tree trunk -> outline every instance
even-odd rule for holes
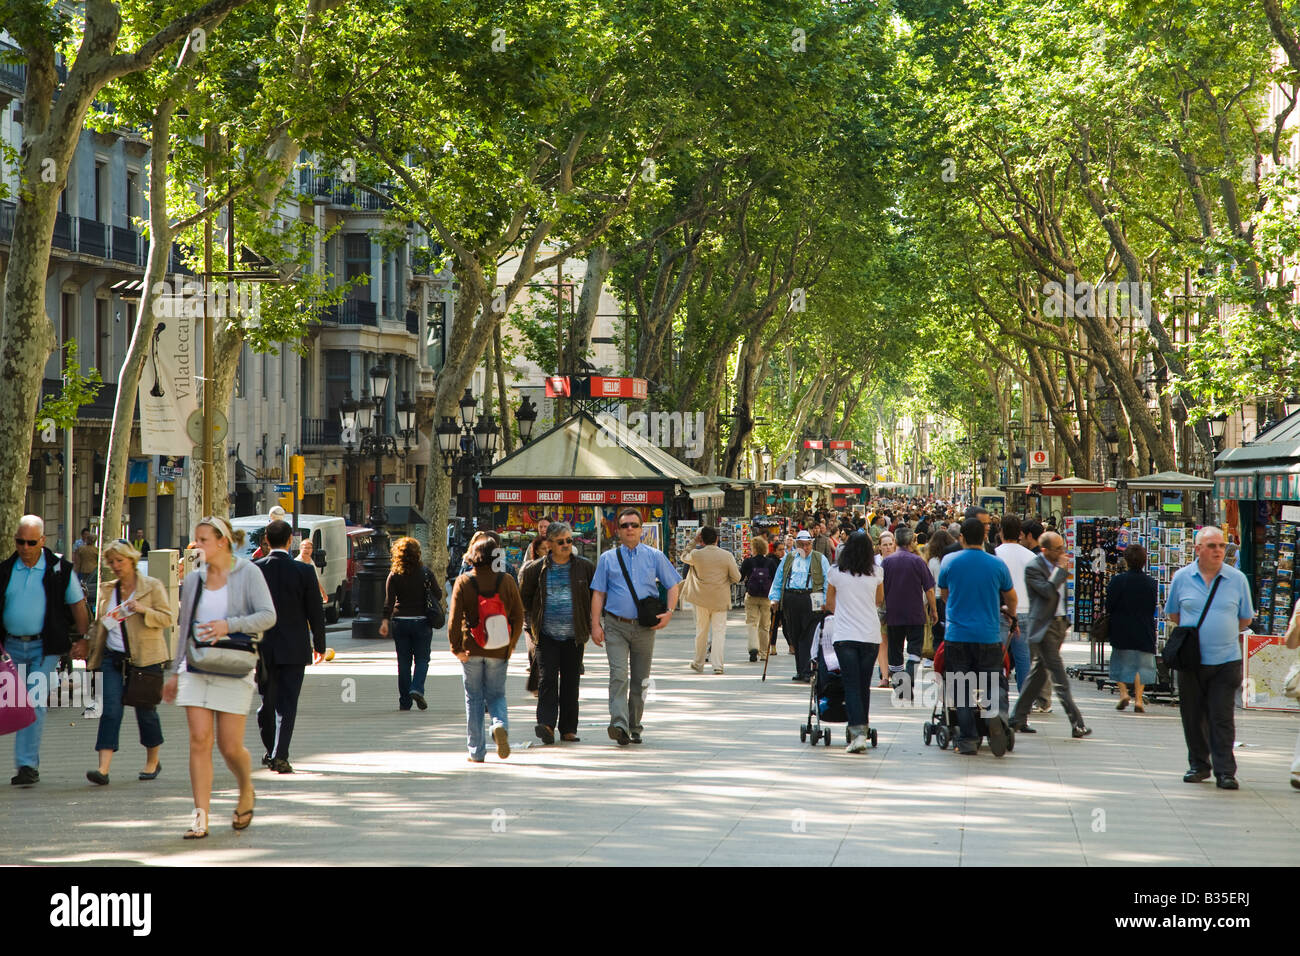
[[[613,258],[606,244],[595,245],[588,253],[582,288],[577,306],[573,329],[560,365],[560,371],[576,371],[590,346],[590,339],[599,308],[606,278],[613,265]]]
[[[492,352],[500,415],[500,422],[506,455],[515,451],[515,438],[512,426],[512,412],[507,399],[504,358],[501,340],[500,324],[493,329]]]

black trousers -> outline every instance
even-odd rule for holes
[[[810,591],[787,591],[782,594],[781,607],[783,618],[783,627],[787,643],[794,647],[796,660],[796,677],[807,679],[810,675],[813,626]]]
[[[1178,687],[1181,719],[1188,752],[1189,769],[1197,771],[1212,770],[1215,776],[1235,775],[1237,769],[1233,749],[1235,734],[1235,698],[1243,678],[1243,663],[1239,660],[1216,665],[1204,665],[1192,670],[1180,670]]]
[[[579,713],[579,672],[582,644],[575,640],[557,640],[544,636],[538,638],[539,694],[537,709],[537,723],[555,729],[561,734],[577,732]]]
[[[263,660],[259,665],[259,690],[263,699],[257,713],[260,735],[266,750],[274,759],[288,760],[289,748],[296,720],[297,707],[306,668],[301,665],[284,665],[268,664]]]
[[[945,644],[944,698],[946,706],[955,708],[959,732],[958,743],[962,745],[977,745],[983,734],[982,719],[1006,719],[1007,681],[1002,666],[1004,651],[1000,641],[989,643],[963,642],[948,640]],[[992,712],[993,694],[997,696],[998,714]]]
[[[887,625],[888,655],[892,682],[902,698],[909,700],[913,699],[916,663],[920,660],[923,647],[925,625]],[[900,685],[898,680],[893,676],[901,672],[906,672],[906,682]]]

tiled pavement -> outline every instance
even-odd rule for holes
[[[308,670],[291,757],[296,775],[256,771],[257,813],[251,829],[236,834],[227,825],[237,792],[218,754],[211,837],[198,843],[180,840],[191,811],[184,715],[164,705],[163,773],[152,783],[134,779],[144,757],[129,713],[109,787],[97,788],[84,779],[94,765],[95,722],[68,708],[51,711],[42,748],[41,783],[29,789],[0,784],[0,864],[357,864],[1048,865],[1284,865],[1293,862],[1300,831],[1300,796],[1286,781],[1298,722],[1294,715],[1238,711],[1239,793],[1181,783],[1186,758],[1176,708],[1154,703],[1145,715],[1114,711],[1114,697],[1077,680],[1072,685],[1095,735],[1073,741],[1059,706],[1005,757],[964,758],[922,743],[921,726],[930,711],[893,709],[881,691],[872,702],[880,746],[862,757],[843,753],[843,725],[833,725],[833,747],[801,745],[797,728],[806,716],[807,688],[789,681],[793,658],[782,653],[761,684],[761,664],[747,663],[741,614],[731,614],[726,675],[696,675],[687,668],[692,646],[687,617],[679,616],[658,643],[643,747],[618,748],[608,739],[604,653],[588,647],[579,743],[542,748],[533,738],[533,699],[524,692],[524,651],[512,660],[509,687],[514,754],[506,761],[466,762],[460,669],[438,633],[428,687],[429,711],[397,712],[392,644],[353,642],[343,625],[329,636],[338,658]],[[246,740],[256,763],[262,750],[250,715]],[[1067,644],[1068,660],[1086,661],[1086,645]]]

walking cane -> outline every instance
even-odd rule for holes
[[[767,669],[770,658],[774,653],[779,610],[779,605],[778,609],[771,612],[771,621],[769,637],[768,653],[764,660],[764,667],[761,682],[765,682]]]

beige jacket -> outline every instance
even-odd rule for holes
[[[683,598],[698,606],[712,610],[726,610],[732,606],[731,584],[740,583],[740,571],[734,556],[716,545],[707,545],[687,552],[681,560],[692,568],[691,577],[695,578]]]
[[[170,660],[171,654],[163,632],[165,628],[176,626],[177,614],[162,582],[137,571],[135,595],[136,610],[124,623],[126,642],[133,664],[143,667]],[[102,620],[110,608],[116,605],[115,582],[100,583],[94,621],[88,635],[90,642],[87,663],[87,670],[95,670],[100,667],[106,646],[107,632]],[[122,594],[123,601],[131,595]]]

